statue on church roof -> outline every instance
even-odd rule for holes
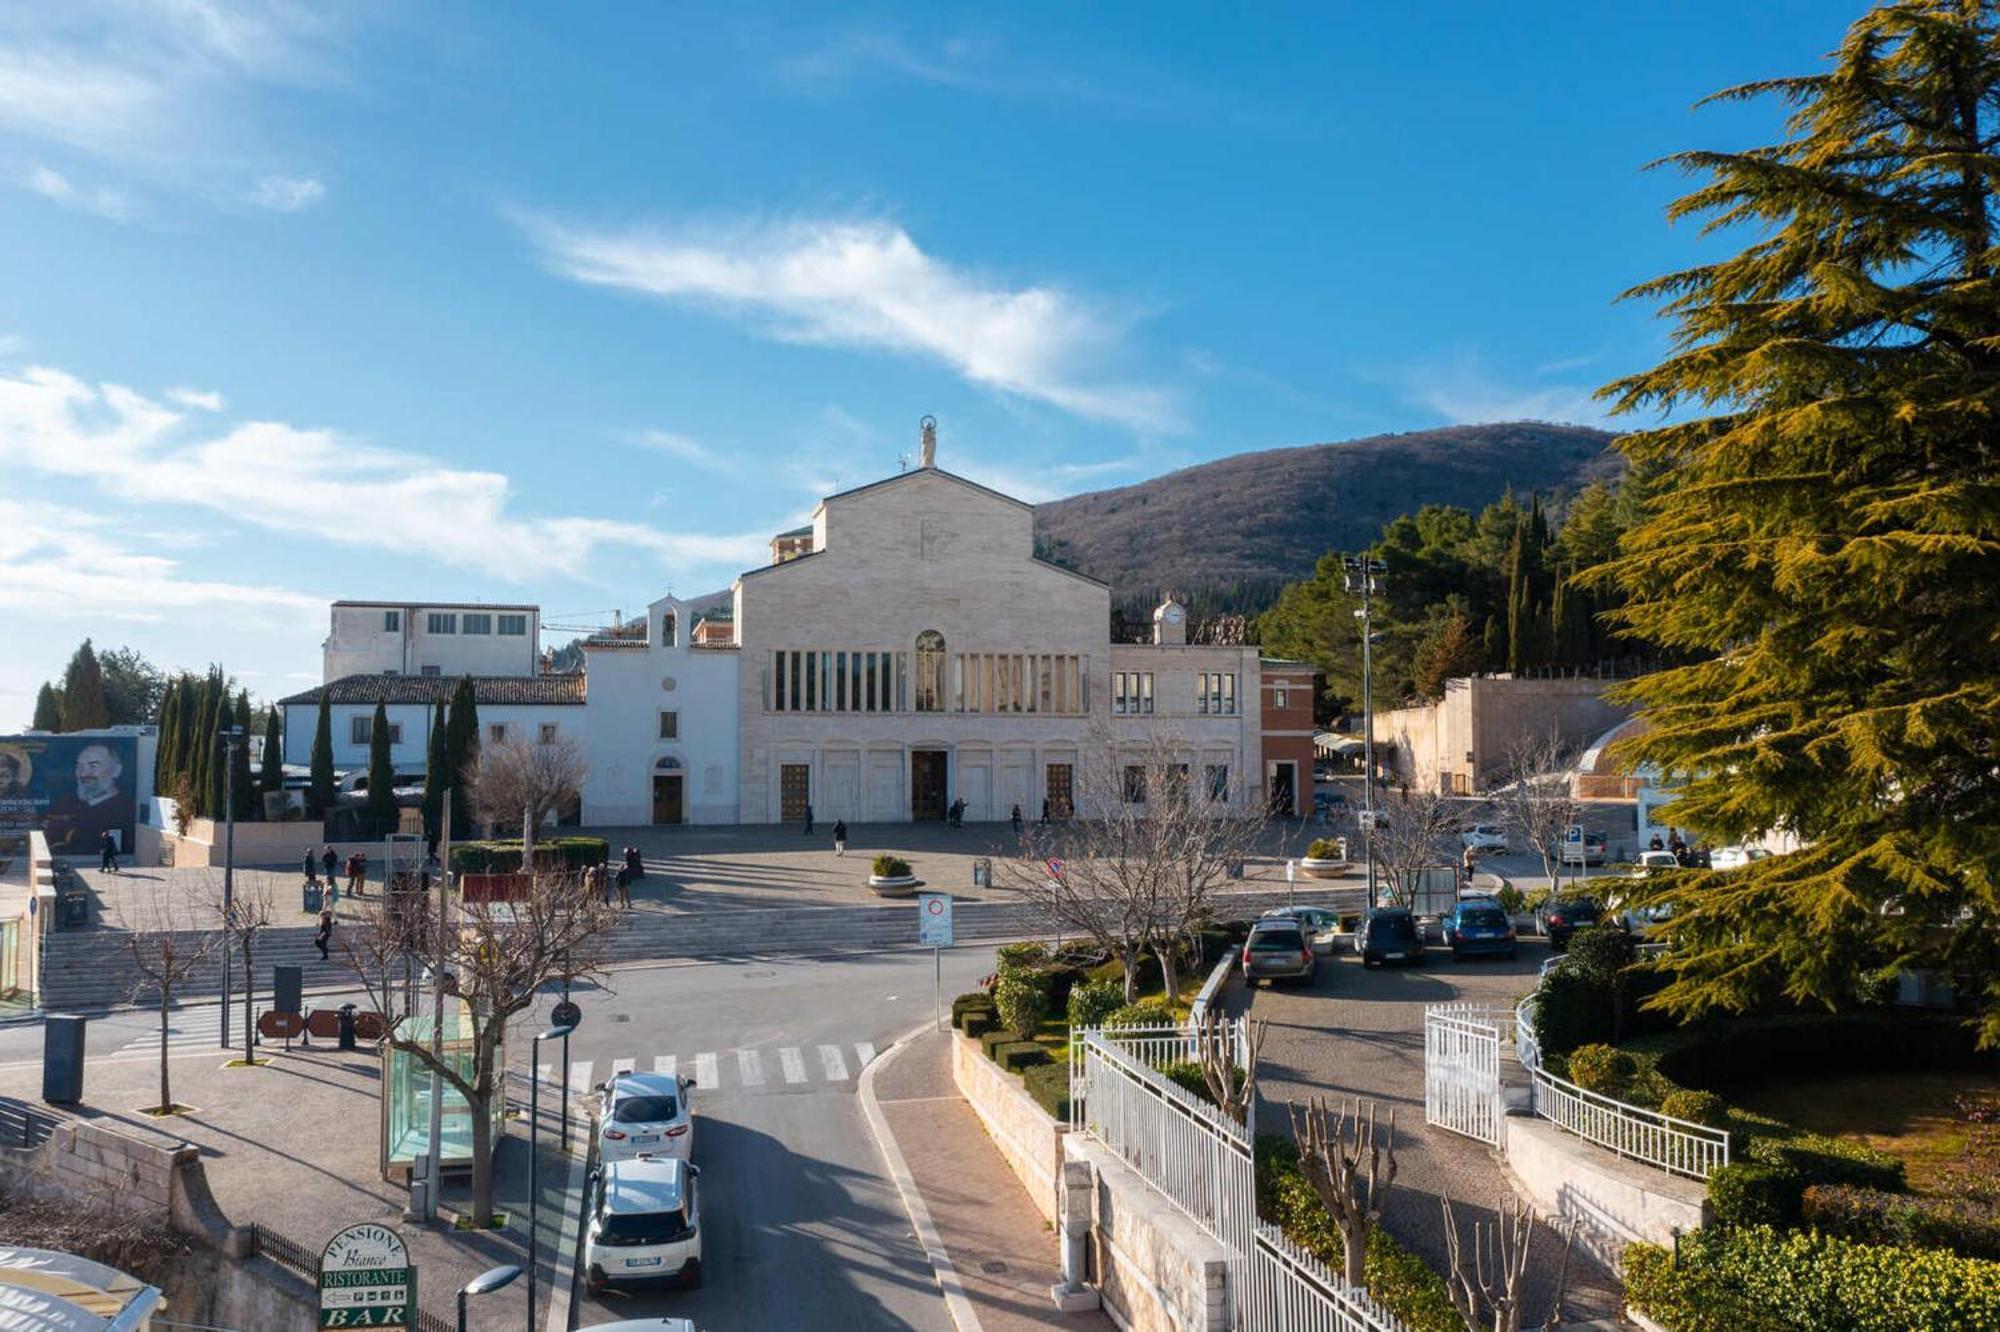
[[[936,422],[934,417],[927,415],[920,420],[920,457],[919,466],[926,469],[936,467]]]

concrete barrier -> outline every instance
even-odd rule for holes
[[[1066,1159],[1086,1161],[1092,1169],[1092,1231],[1097,1285],[1104,1309],[1125,1332],[1223,1332],[1228,1326],[1227,1281],[1229,1251],[1108,1149],[1084,1135],[1068,1135],[1063,1143]]]
[[[1675,1231],[1690,1231],[1704,1224],[1705,1185],[1615,1155],[1534,1116],[1509,1116],[1504,1123],[1504,1157],[1519,1192],[1547,1219],[1574,1221],[1577,1248],[1613,1270],[1619,1269],[1625,1244],[1638,1240],[1671,1247]]]

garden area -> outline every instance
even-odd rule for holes
[[[1728,1132],[1731,1163],[1707,1177],[1708,1224],[1670,1249],[1635,1243],[1625,1255],[1629,1300],[1672,1332],[1779,1329],[2000,1329],[2000,1075],[1962,1020],[1881,1001],[1846,1012],[1798,1011],[1776,1002],[1761,1013],[1672,1028],[1642,1004],[1662,978],[1633,957],[1621,930],[1598,928],[1577,934],[1568,961],[1545,977],[1535,997],[1534,1026],[1545,1067],[1591,1092]]]

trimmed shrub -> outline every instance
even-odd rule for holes
[[[1073,987],[1068,994],[1066,1016],[1072,1031],[1079,1031],[1085,1028],[1103,1026],[1110,1017],[1123,1006],[1123,987],[1116,982],[1102,981],[1091,981]]]
[[[451,848],[451,869],[457,873],[515,873],[521,871],[521,845],[519,839],[460,842]],[[601,837],[569,836],[536,840],[534,848],[537,864],[545,867],[555,862],[569,870],[580,870],[607,863],[610,857],[609,843]]]
[[[1789,1226],[1796,1221],[1803,1182],[1797,1173],[1782,1167],[1753,1161],[1739,1161],[1710,1173],[1707,1186],[1707,1201],[1715,1223],[1722,1226]]]
[[[1059,1013],[1065,1010],[1068,998],[1075,987],[1088,981],[1088,971],[1079,965],[1057,964],[1040,969],[1041,982],[1048,997],[1050,1013]]]
[[[983,1038],[988,1034],[1001,1029],[997,1012],[992,1010],[971,1010],[965,1015],[962,1026],[968,1037]],[[1008,1032],[1009,1037],[1014,1033]]]
[[[1560,1059],[1581,1046],[1610,1039],[1614,1015],[1611,996],[1591,973],[1565,964],[1551,971],[1539,984],[1534,1007],[1534,1025],[1537,1042],[1545,1057]]]
[[[1306,854],[1308,858],[1319,860],[1339,860],[1343,858],[1340,845],[1336,840],[1329,838],[1320,838],[1314,840],[1307,848]]]
[[[1671,1117],[1715,1128],[1727,1128],[1729,1124],[1729,1107],[1722,1097],[1712,1092],[1680,1090],[1667,1094],[1658,1106],[1661,1113]]]
[[[1179,1020],[1173,1010],[1163,1003],[1156,1001],[1143,1001],[1123,1006],[1110,1013],[1103,1024],[1108,1027],[1138,1027],[1176,1024]]]
[[[1069,1068],[1063,1063],[1050,1062],[1028,1067],[1022,1073],[1023,1087],[1035,1101],[1057,1121],[1066,1123],[1071,1118]]]
[[[1572,1050],[1567,1057],[1568,1079],[1585,1090],[1609,1097],[1621,1099],[1626,1096],[1638,1071],[1637,1062],[1631,1054],[1612,1046],[1601,1044],[1588,1044]]]
[[[1840,1185],[1812,1185],[1803,1191],[1800,1206],[1801,1223],[1858,1242],[1948,1249],[1965,1257],[2000,1260],[2000,1210],[1990,1201],[1969,1198],[1906,1194]]]
[[[1019,942],[1000,946],[996,952],[998,972],[1003,975],[1016,971],[1040,969],[1049,965],[1051,958],[1048,948],[1039,942]]]
[[[1005,1026],[1023,1037],[1034,1035],[1050,1009],[1046,972],[1009,972],[1001,975],[996,985],[994,996],[999,1017]]]
[[[2000,1327],[2000,1264],[1934,1250],[1862,1244],[1810,1231],[1781,1234],[1765,1226],[1726,1230],[1709,1227],[1681,1236],[1678,1252],[1646,1244],[1631,1244],[1625,1251],[1624,1274],[1628,1303],[1675,1332],[1947,1332]]]
[[[1158,1070],[1165,1078],[1209,1104],[1215,1104],[1200,1065],[1193,1061],[1181,1060],[1168,1064]]]
[[[1653,1038],[1661,1073],[1683,1087],[1712,1089],[1727,1096],[1734,1088],[1785,1075],[1822,1076],[1830,1070],[1861,1072],[1916,1068],[1937,1069],[1990,1067],[1975,1047],[1971,1029],[1955,1018],[1900,1011],[1839,1014],[1791,1014],[1767,1017],[1734,1018]]]
[[[966,1014],[976,1011],[997,1012],[994,998],[983,989],[959,995],[954,998],[951,1005],[952,1023],[955,1027],[962,1027],[962,1021]]]
[[[1049,1051],[1035,1042],[1019,1041],[1000,1045],[995,1052],[996,1061],[1004,1068],[1011,1072],[1020,1072],[1027,1068],[1051,1062]]]
[[[1571,937],[1567,951],[1571,966],[1597,978],[1608,989],[1617,980],[1619,973],[1633,961],[1635,955],[1632,941],[1625,931],[1613,925],[1599,924],[1575,932]]]
[[[871,874],[878,878],[893,878],[909,876],[911,872],[911,867],[908,861],[888,853],[882,853],[875,856],[871,864]]]
[[[1017,1032],[1012,1030],[1002,1023],[981,1034],[979,1039],[987,1056],[997,1062],[998,1058],[997,1050],[1000,1046],[1018,1042],[1020,1038]]]
[[[1499,889],[1495,896],[1495,900],[1505,912],[1511,916],[1525,913],[1527,909],[1526,896],[1522,890],[1510,884]]]
[[[1790,1126],[1776,1125],[1775,1121],[1754,1120],[1738,1115],[1739,1124],[1747,1122],[1751,1136],[1742,1154],[1746,1159],[1787,1169],[1801,1179],[1801,1187],[1810,1184],[1844,1185],[1898,1191],[1905,1187],[1904,1163],[1899,1159],[1862,1144],[1813,1133],[1792,1131],[1778,1135],[1758,1132],[1768,1124],[1787,1131]]]

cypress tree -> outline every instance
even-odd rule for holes
[[[105,697],[101,668],[90,640],[86,638],[73,655],[66,669],[60,702],[61,730],[67,732],[100,728],[109,725],[110,717]]]
[[[389,723],[385,702],[378,701],[373,717],[370,736],[369,781],[365,810],[374,832],[380,834],[393,831],[397,816]]]
[[[187,778],[191,783],[195,770],[197,744],[195,734],[199,722],[199,681],[190,673],[184,673],[181,678],[181,688],[179,692],[175,771],[176,776]]]
[[[425,835],[430,839],[441,837],[442,829],[444,791],[450,780],[448,737],[449,726],[444,697],[439,697],[436,702],[427,737],[425,783],[422,810]]]
[[[233,717],[227,685],[218,668],[212,668],[205,688],[209,709],[209,723],[206,727],[204,787],[207,793],[205,815],[218,821],[225,816],[226,780],[230,759],[228,749],[221,741],[221,732],[232,723]]]
[[[274,706],[266,710],[262,757],[257,784],[260,796],[283,791],[283,729],[280,709]]]
[[[1701,181],[1669,214],[1753,227],[1742,252],[1653,280],[1627,294],[1661,301],[1677,328],[1661,363],[1606,387],[1618,410],[1657,413],[1669,423],[1623,436],[1617,445],[1656,481],[1643,521],[1597,574],[1626,596],[1617,622],[1689,662],[1642,678],[1627,690],[1649,723],[1626,756],[1683,778],[1667,817],[1719,842],[1785,829],[1802,847],[1702,881],[1699,891],[1678,893],[1665,965],[1674,979],[1653,1001],[1680,1015],[1745,1009],[1776,995],[1829,1005],[1852,1001],[1869,970],[1887,964],[1946,969],[1960,998],[1979,1007],[1983,1042],[2000,1046],[2000,960],[1994,898],[2000,831],[2000,457],[1991,408],[2000,356],[2000,251],[1992,109],[2000,78],[2000,16],[1991,0],[1917,0],[1877,7],[1854,22],[1826,72],[1754,83],[1719,95],[1728,101],[1775,95],[1791,109],[1781,143],[1740,153],[1687,152],[1670,160]]]
[[[307,799],[309,814],[321,818],[332,806],[335,793],[335,773],[332,752],[330,701],[327,689],[321,687],[315,731],[309,760],[310,770]]]
[[[466,780],[466,770],[476,755],[479,742],[479,724],[472,680],[467,676],[460,679],[454,691],[450,707],[447,736],[447,766],[451,776],[451,813],[453,838],[472,836],[474,821],[470,782]]]
[[[175,677],[169,680],[161,702],[158,736],[155,753],[154,790],[160,794],[171,790],[179,716],[178,709],[179,678]]]
[[[34,707],[32,729],[38,731],[55,732],[61,730],[61,717],[60,696],[52,683],[44,682],[38,691]]]
[[[1517,524],[1508,559],[1509,574],[1507,612],[1507,670],[1519,674],[1530,663],[1531,633],[1530,617],[1532,613],[1527,565],[1526,541],[1527,525],[1524,521]]]
[[[247,690],[239,688],[233,713],[232,724],[240,728],[242,738],[235,751],[233,764],[234,770],[235,815],[240,820],[255,819],[261,806],[249,759],[249,746],[254,720]]]

